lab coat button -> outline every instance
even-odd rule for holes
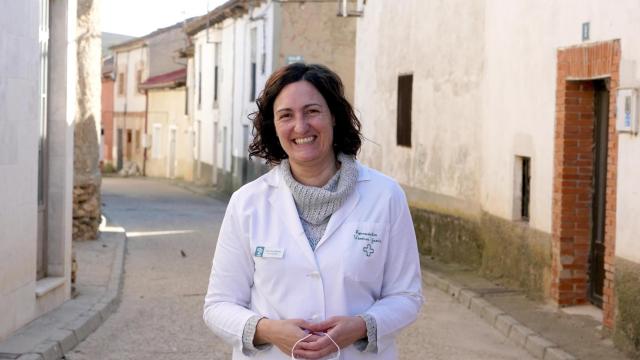
[[[320,278],[320,273],[316,271],[312,272],[306,275],[313,278]]]

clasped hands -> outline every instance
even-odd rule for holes
[[[338,350],[335,345],[327,336],[324,336],[320,333],[327,333],[339,347],[343,348],[366,336],[366,324],[360,316],[336,316],[321,322],[313,323],[300,319],[278,320],[263,318],[258,322],[254,339],[254,345],[272,344],[285,354],[290,355],[293,347],[298,341],[311,333],[308,337],[297,344],[293,353],[296,358],[311,359],[320,359]]]

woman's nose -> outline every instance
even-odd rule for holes
[[[296,114],[295,117],[295,131],[301,133],[305,132],[306,131],[308,127],[308,123],[303,114]]]

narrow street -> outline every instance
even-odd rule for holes
[[[126,229],[128,238],[122,299],[118,309],[105,323],[66,357],[72,360],[112,359],[230,359],[230,348],[215,337],[205,326],[201,317],[201,310],[217,234],[225,209],[225,203],[203,196],[194,194],[165,182],[134,178],[104,178],[103,183],[103,196],[104,210],[111,219]],[[528,353],[512,343],[478,317],[435,288],[424,288],[426,303],[417,322],[403,332],[399,340],[400,359],[533,359]]]

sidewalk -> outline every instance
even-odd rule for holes
[[[94,241],[74,242],[73,247],[78,265],[76,291],[72,298],[54,310],[36,319],[0,343],[0,359],[37,360],[58,360],[86,338],[102,324],[117,308],[123,270],[126,238],[124,229],[108,222],[101,225],[100,239]]]
[[[550,305],[528,299],[522,292],[500,286],[459,265],[445,265],[423,256],[422,261],[424,283],[430,286],[434,286],[447,293],[499,331],[506,337],[527,350],[531,354],[537,358],[547,360],[573,359],[592,360],[620,360],[628,358],[614,347],[611,340],[601,335],[601,319],[597,319],[599,311],[590,305],[563,309],[558,309]],[[426,299],[426,307],[430,300]]]

